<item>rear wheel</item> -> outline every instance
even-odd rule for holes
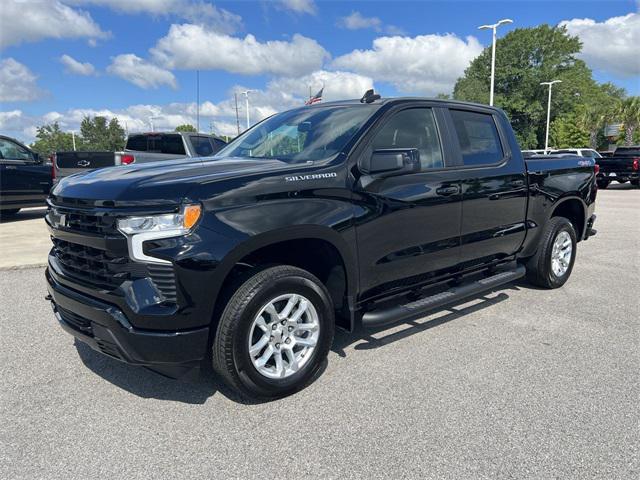
[[[259,271],[243,283],[230,299],[221,317],[213,344],[212,358],[214,370],[220,374],[230,386],[250,397],[260,399],[272,399],[288,395],[302,388],[316,375],[332,344],[334,332],[334,321],[333,306],[326,288],[315,276],[304,270],[290,266],[276,266]]]
[[[545,288],[552,289],[560,287],[567,281],[571,274],[575,259],[577,242],[574,228],[570,221],[563,217],[553,217],[547,223],[543,231],[541,241],[536,255],[527,262],[527,278],[532,284]]]
[[[636,187],[640,186],[640,179],[631,179],[630,181],[631,185],[636,186]]]
[[[606,179],[598,179],[597,181],[597,185],[599,189],[606,189],[609,185],[610,181]]]

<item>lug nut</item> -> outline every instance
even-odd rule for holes
[[[291,326],[289,326],[288,329],[289,332],[291,332],[295,329]]]
[[[280,343],[276,343],[275,347],[278,348],[280,348]]]
[[[281,325],[285,325],[286,323],[285,319],[284,321],[283,319],[281,322]]]
[[[275,330],[276,330],[277,326],[276,324],[273,324],[272,329]]]
[[[288,337],[285,341],[286,344],[290,344],[291,343],[291,339],[289,338]]]
[[[272,342],[274,340],[274,336],[271,336],[270,339]]]

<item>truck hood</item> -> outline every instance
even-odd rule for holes
[[[127,166],[116,166],[73,175],[62,179],[51,192],[55,198],[112,201],[117,205],[135,205],[172,202],[181,202],[192,188],[203,183],[269,172],[280,169],[287,170],[290,165],[278,160],[266,159],[226,158],[222,159],[208,158],[194,158],[163,161]]]

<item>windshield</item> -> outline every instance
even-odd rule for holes
[[[218,153],[217,157],[275,158],[290,163],[296,163],[329,158],[342,150],[358,131],[377,107],[370,105],[351,105],[321,108],[315,107],[303,107],[278,114],[258,124],[243,134]]]

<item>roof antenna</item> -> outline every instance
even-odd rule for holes
[[[368,89],[360,100],[361,103],[366,103],[368,104],[380,99],[382,97],[378,94],[374,93],[374,89]]]

